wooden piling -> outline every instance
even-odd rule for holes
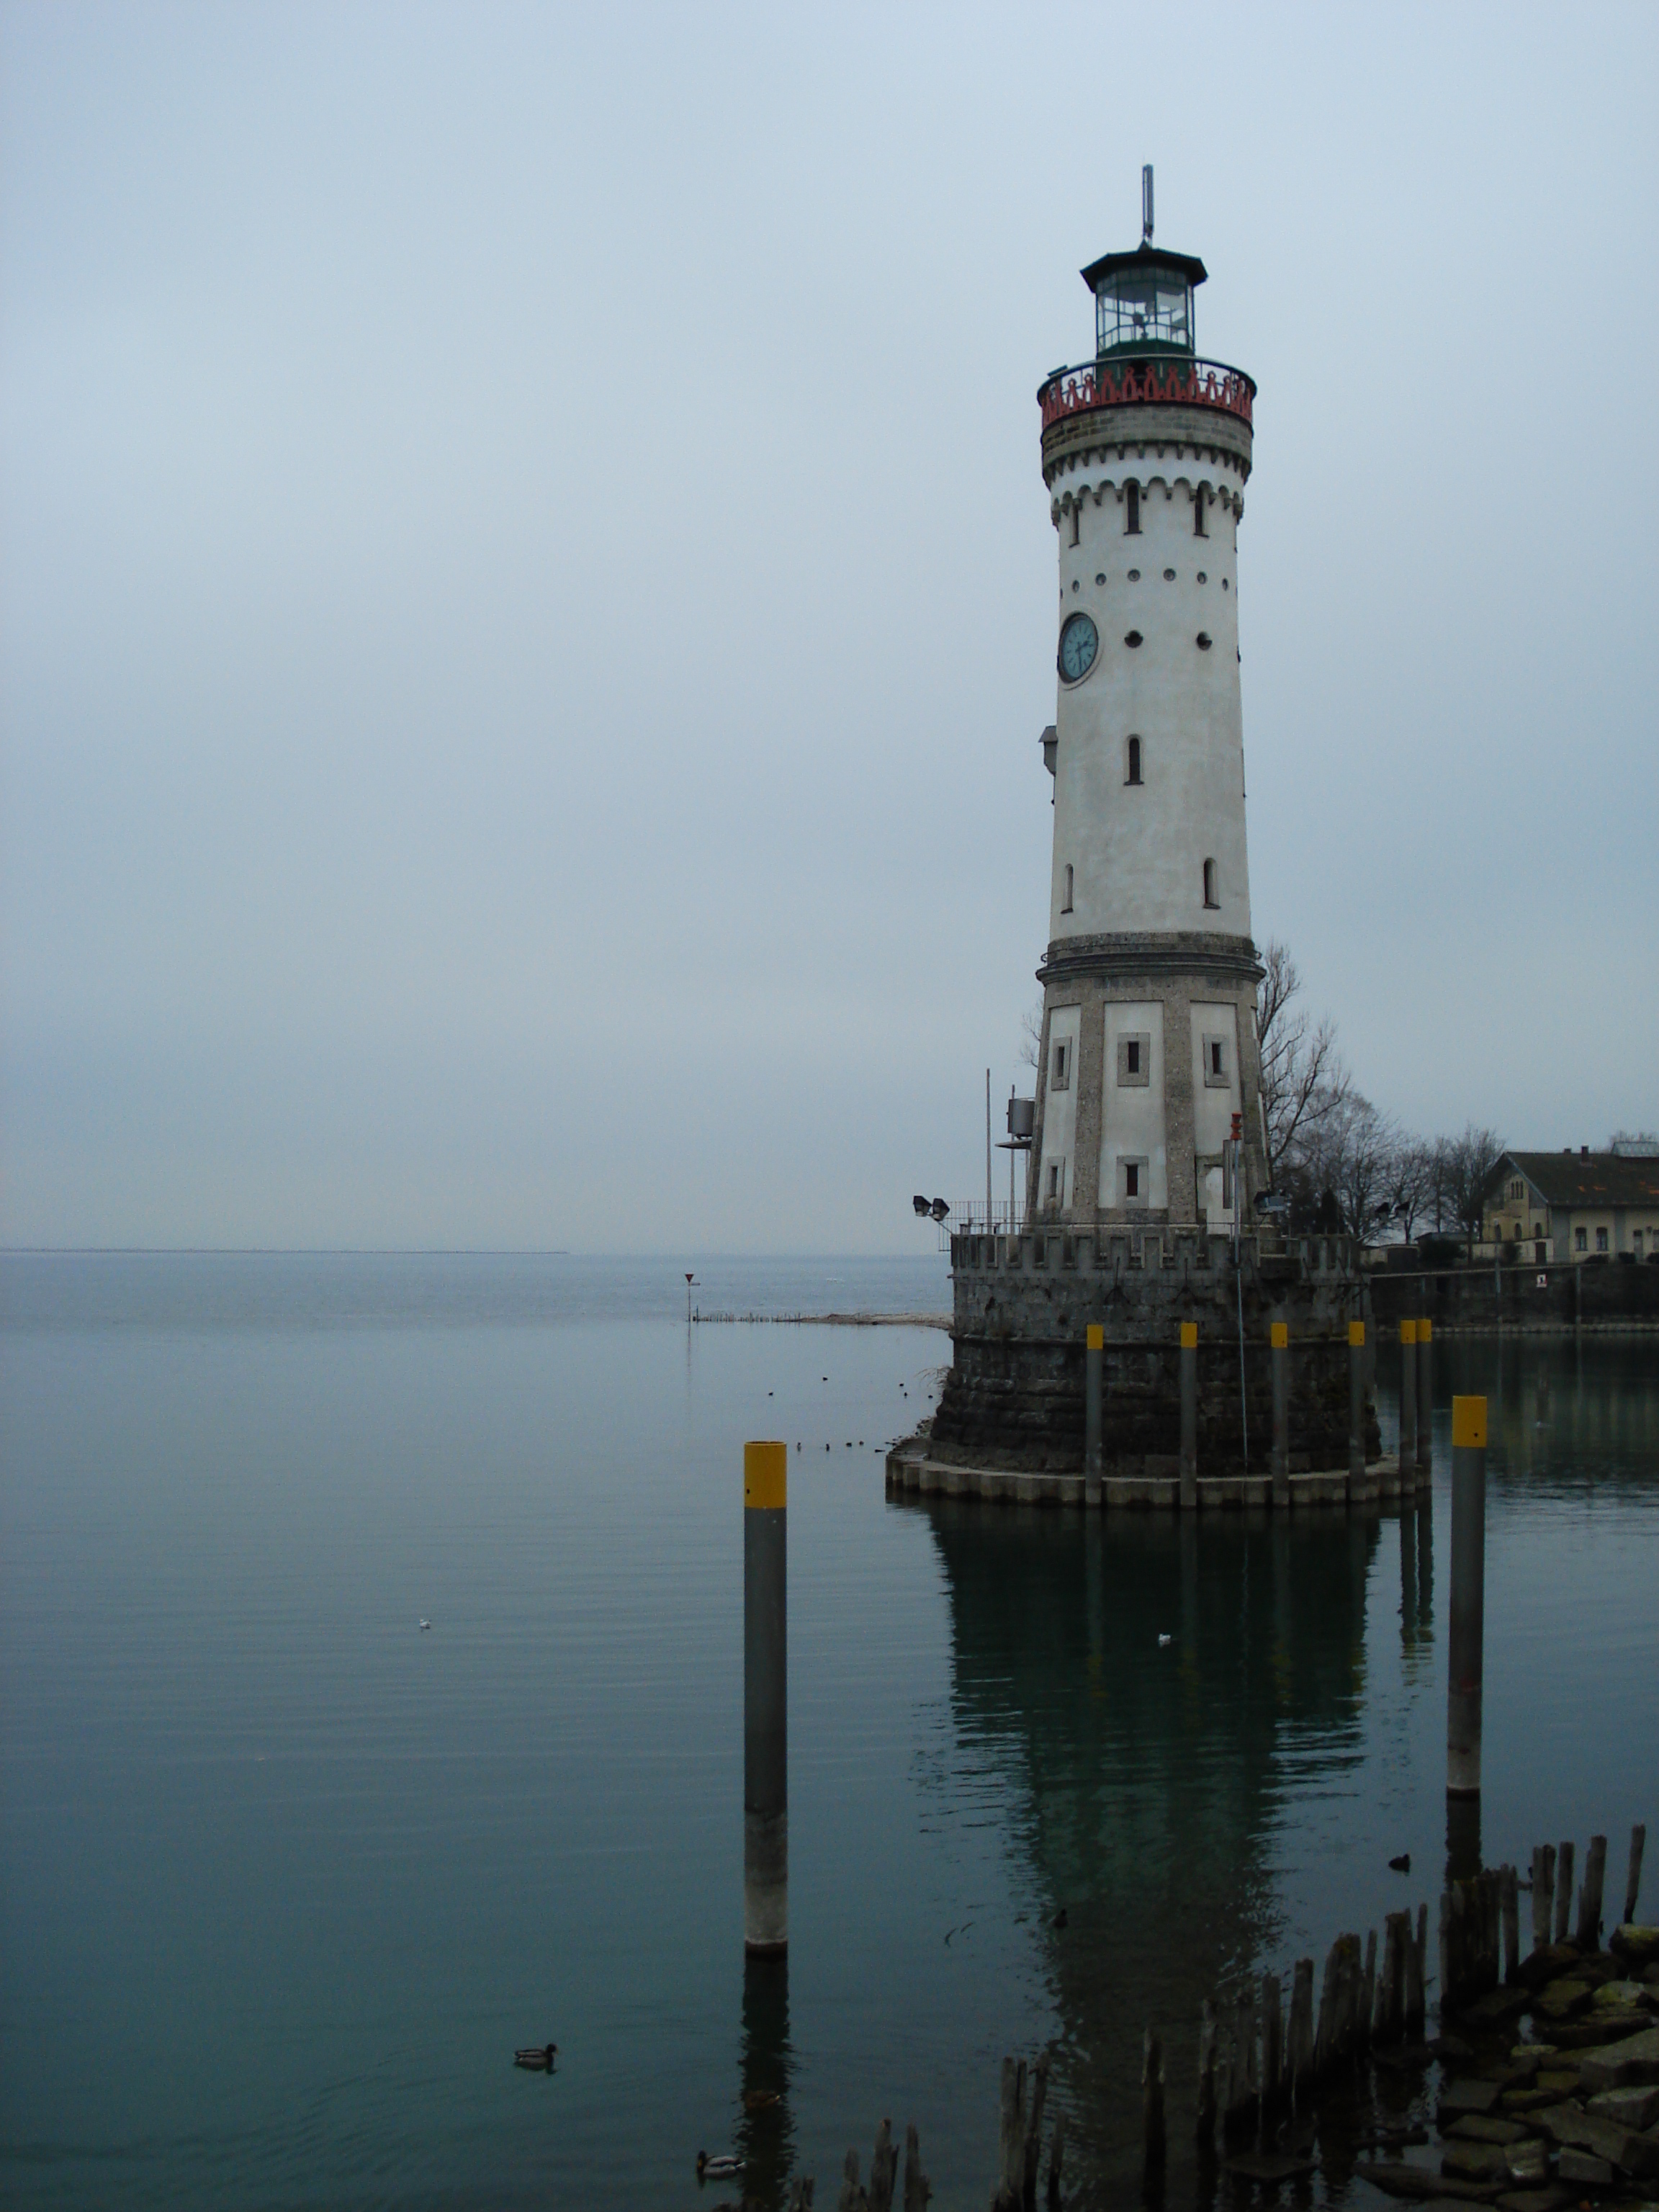
[[[1285,2082],[1281,1985],[1277,1973],[1264,1973],[1261,1984],[1262,2057],[1261,2060],[1261,2106],[1264,2117],[1279,2109],[1283,2099]]]
[[[1425,2019],[1427,1905],[1419,1906],[1414,1939],[1407,1950],[1405,1986],[1405,2029],[1407,2038],[1420,2036]]]
[[[1591,1953],[1600,1948],[1607,1844],[1605,1834],[1591,1837],[1587,1852],[1577,1917],[1577,1941],[1579,1949]]]
[[[1297,1960],[1293,1970],[1287,2057],[1291,2095],[1299,2114],[1308,2097],[1314,2074],[1313,1960],[1303,1959]]]
[[[1183,1321],[1179,1326],[1179,1383],[1180,1414],[1179,1499],[1182,1512],[1195,1510],[1197,1504],[1197,1323]]]
[[[893,2142],[890,2119],[884,2118],[880,2124],[872,2159],[870,2181],[867,2194],[869,2212],[891,2212],[897,2166],[897,2154]]]
[[[1532,1900],[1533,1948],[1534,1952],[1546,1948],[1551,1941],[1551,1923],[1555,1866],[1555,1850],[1553,1845],[1534,1846],[1532,1856]]]
[[[1349,1425],[1349,1446],[1348,1464],[1351,1499],[1355,1494],[1356,1486],[1364,1483],[1365,1474],[1364,1445],[1364,1396],[1365,1324],[1363,1318],[1348,1322]]]
[[[1500,1870],[1500,1893],[1504,1952],[1504,1979],[1506,1984],[1513,1984],[1518,1980],[1520,1966],[1519,1954],[1518,1885],[1517,1869],[1512,1865],[1507,1865]]]
[[[1281,1510],[1289,1506],[1289,1383],[1288,1326],[1285,1318],[1276,1316],[1270,1322],[1270,1353],[1273,1415],[1273,1429],[1270,1457],[1271,1494],[1274,1508]]]
[[[1203,2001],[1199,2045],[1197,2094],[1195,2110],[1195,2132],[1201,2152],[1212,2147],[1216,2120],[1216,2057],[1217,2028],[1213,2006],[1207,1996]]]
[[[1155,2030],[1149,2026],[1145,2032],[1143,2050],[1142,2099],[1143,2135],[1143,2171],[1146,2182],[1155,2183],[1164,2172],[1166,2154],[1164,2065],[1161,2041]]]
[[[1372,2040],[1379,2046],[1393,2045],[1401,2040],[1403,2021],[1404,1966],[1402,1943],[1408,1941],[1409,1914],[1395,1911],[1385,1917],[1382,1973],[1376,1993]]]
[[[1554,1941],[1559,1943],[1565,1942],[1568,1935],[1573,1887],[1574,1844],[1569,1840],[1561,1842],[1557,1852],[1557,1874],[1554,1917]]]
[[[1409,1498],[1416,1486],[1416,1322],[1414,1318],[1401,1321],[1399,1327],[1401,1358],[1399,1411],[1398,1473],[1401,1499]]]
[[[1050,2151],[1046,2186],[1046,2203],[1048,2212],[1060,2212],[1062,2198],[1065,2130],[1065,2115],[1062,2110],[1056,2120]],[[904,2212],[910,2212],[908,2203]]]
[[[1633,1826],[1631,1838],[1626,1896],[1621,1918],[1624,1924],[1634,1923],[1639,1891],[1645,1835],[1645,1823]]]
[[[1024,2062],[1008,2057],[1004,2058],[1001,2075],[999,2137],[999,2185],[994,2203],[994,2212],[1023,2212],[1025,2131],[1024,2096],[1026,2069]]]
[[[849,2148],[845,2158],[843,2170],[843,2182],[838,2202],[838,2212],[868,2212],[868,2199],[860,2182],[860,2162],[857,2152]]]
[[[915,2124],[907,2125],[902,2191],[902,2212],[924,2212],[933,2192],[932,2185],[922,2169],[920,2155],[918,2133]]]
[[[1032,2070],[1032,2093],[1026,2125],[1022,2201],[1025,2212],[1035,2212],[1036,2184],[1040,2160],[1042,2124],[1046,2106],[1046,2094],[1050,2061],[1046,2051],[1038,2057]]]
[[[1376,1932],[1372,1929],[1367,1934],[1364,1965],[1355,2021],[1355,2046],[1362,2053],[1369,2048],[1375,2002],[1377,1950]]]

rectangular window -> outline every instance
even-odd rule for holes
[[[1064,884],[1064,899],[1061,912],[1069,913],[1073,910],[1073,866],[1068,863],[1065,867]]]
[[[1509,1187],[1509,1194],[1512,1199],[1518,1200],[1524,1195],[1524,1186],[1522,1180],[1512,1180]]]
[[[1132,482],[1126,487],[1125,501],[1125,534],[1140,534],[1140,495],[1139,484]]]
[[[1606,1228],[1597,1227],[1595,1233],[1595,1248],[1598,1253],[1606,1253],[1608,1249],[1608,1232]]]
[[[1228,1088],[1226,1044],[1223,1038],[1210,1036],[1203,1040],[1203,1069],[1206,1088]]]
[[[1194,497],[1194,534],[1200,538],[1207,536],[1205,516],[1206,509],[1206,495],[1204,488],[1200,486],[1195,490]]]
[[[1148,1086],[1150,1075],[1151,1038],[1148,1033],[1119,1036],[1117,1049],[1117,1081],[1120,1087]]]
[[[1053,1072],[1050,1088],[1059,1091],[1067,1089],[1069,1080],[1069,1046],[1066,1041],[1055,1042],[1053,1050]]]
[[[1118,1168],[1118,1202],[1121,1206],[1145,1206],[1148,1201],[1148,1162],[1145,1158],[1120,1158]]]
[[[1060,1190],[1060,1166],[1057,1164],[1050,1165],[1049,1173],[1048,1194],[1051,1199],[1058,1199]]]
[[[1588,1249],[1587,1231],[1580,1226],[1575,1231],[1575,1250],[1584,1253]]]
[[[1139,1196],[1139,1163],[1127,1163],[1126,1167],[1126,1196],[1134,1198]]]

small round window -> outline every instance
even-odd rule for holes
[[[1126,647],[1137,649],[1143,642],[1143,635],[1137,630],[1132,630],[1125,635],[1124,641]]]
[[[1211,649],[1212,640],[1207,633],[1200,632],[1196,636],[1196,643],[1200,650],[1207,651]]]
[[[1088,615],[1078,611],[1068,617],[1062,628],[1059,642],[1058,669],[1062,679],[1069,683],[1078,683],[1087,675],[1095,662],[1098,647],[1098,633],[1095,623]]]

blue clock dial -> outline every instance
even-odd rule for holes
[[[1061,676],[1066,682],[1076,683],[1087,674],[1094,663],[1098,647],[1098,633],[1095,623],[1088,615],[1078,611],[1068,617],[1061,629],[1057,664]]]

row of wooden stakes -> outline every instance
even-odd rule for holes
[[[1440,1973],[1443,2005],[1453,2011],[1496,1988],[1500,1978],[1512,1984],[1520,1973],[1519,1878],[1516,1868],[1506,1865],[1451,1884],[1442,1897],[1440,1916]],[[1601,1946],[1607,1854],[1606,1836],[1590,1838],[1574,1914],[1575,1844],[1535,1846],[1530,1857],[1533,1952],[1570,1940],[1584,1954],[1595,1953]],[[1639,1893],[1646,1824],[1637,1824],[1632,1831],[1623,1922],[1633,1921]]]

